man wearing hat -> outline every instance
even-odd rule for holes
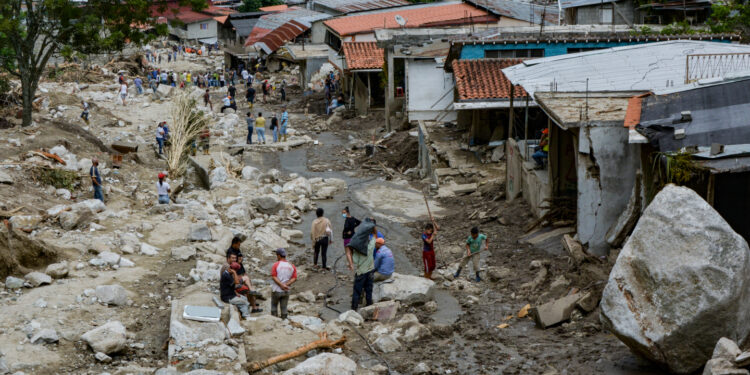
[[[537,163],[537,167],[541,169],[544,166],[543,161],[548,157],[549,145],[549,129],[545,128],[542,132],[542,134],[539,145],[537,149],[532,156],[536,163]]]
[[[280,306],[280,318],[285,319],[287,316],[287,306],[289,298],[289,293],[291,285],[297,281],[297,268],[286,260],[286,252],[284,248],[280,248],[275,251],[277,262],[271,267],[271,276],[274,282],[272,287],[271,314],[278,317],[278,309]]]
[[[170,201],[169,196],[170,191],[171,193],[170,185],[166,182],[164,180],[166,176],[164,173],[159,173],[158,176],[157,186],[158,202],[160,204],[169,204]]]
[[[375,271],[373,279],[374,282],[380,282],[388,279],[393,275],[395,265],[393,255],[390,249],[385,246],[385,238],[377,238],[375,241],[375,254],[374,265]]]

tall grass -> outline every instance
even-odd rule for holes
[[[173,102],[171,111],[170,136],[170,143],[166,148],[166,156],[170,178],[174,179],[183,176],[186,170],[188,158],[193,142],[196,141],[201,131],[209,125],[210,119],[201,111],[196,110],[196,100],[192,99],[187,95],[184,94],[177,97]]]

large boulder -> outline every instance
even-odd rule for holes
[[[212,234],[210,228],[206,224],[200,223],[190,224],[190,230],[188,236],[188,241],[212,241]]]
[[[435,283],[431,280],[421,277],[393,273],[392,278],[393,282],[383,283],[376,283],[373,290],[373,299],[375,302],[387,300],[398,301],[407,304],[417,304],[424,303],[432,299],[434,291],[434,287]]]
[[[40,272],[29,272],[25,276],[26,281],[34,287],[37,287],[43,285],[52,283],[52,277],[44,273]]]
[[[213,187],[217,187],[221,185],[227,181],[228,175],[225,167],[218,167],[213,169],[210,173],[209,177],[210,181],[210,185],[213,189]]]
[[[241,172],[241,176],[243,180],[257,180],[260,176],[261,172],[257,168],[250,166],[244,166]]]
[[[127,292],[123,286],[115,284],[113,285],[103,285],[97,286],[95,292],[98,300],[102,303],[106,305],[111,305],[122,306],[127,304],[128,300]]]
[[[676,373],[691,373],[703,366],[710,358],[716,342],[723,336],[742,344],[750,333],[750,274],[750,250],[747,244],[712,207],[691,189],[668,184],[654,199],[644,212],[629,239],[622,250],[611,272],[601,300],[601,319],[604,325],[635,352],[663,365]]]
[[[349,375],[355,374],[357,367],[356,363],[347,357],[339,354],[327,353],[322,353],[308,359],[289,370],[283,372],[283,375],[315,375],[326,374]]]
[[[312,192],[312,186],[308,180],[304,177],[298,177],[284,184],[283,189],[284,192],[290,192],[296,195],[310,196]]]
[[[115,353],[124,349],[127,343],[126,330],[122,323],[118,321],[111,321],[85,333],[80,337],[96,352],[101,352],[107,354]]]
[[[263,195],[257,196],[252,199],[252,203],[261,211],[268,214],[274,214],[280,210],[282,205],[281,199],[278,195],[274,194],[267,194]]]

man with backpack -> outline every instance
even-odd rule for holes
[[[351,309],[356,311],[358,307],[362,292],[365,292],[366,306],[373,305],[372,295],[374,280],[374,253],[377,235],[377,227],[370,219],[366,219],[357,229],[351,241],[346,247],[346,253],[349,269],[355,272]],[[372,238],[369,234],[373,234]]]

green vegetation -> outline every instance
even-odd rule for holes
[[[34,171],[35,180],[45,185],[51,185],[57,188],[64,188],[72,191],[79,180],[78,174],[74,171],[70,171],[61,169],[45,168],[36,168]]]
[[[658,190],[662,187],[670,183],[678,185],[687,185],[702,180],[705,176],[705,169],[696,164],[691,154],[685,152],[677,153],[669,153],[657,152],[652,155],[655,176],[656,174]]]
[[[745,42],[750,34],[750,4],[738,2],[729,2],[727,3],[713,3],[711,9],[711,15],[706,23],[712,32],[717,33],[739,33]]]
[[[239,9],[240,12],[254,12],[259,11],[259,8],[264,7],[270,6],[279,5],[283,4],[283,1],[279,0],[243,0],[243,5],[240,6]]]

